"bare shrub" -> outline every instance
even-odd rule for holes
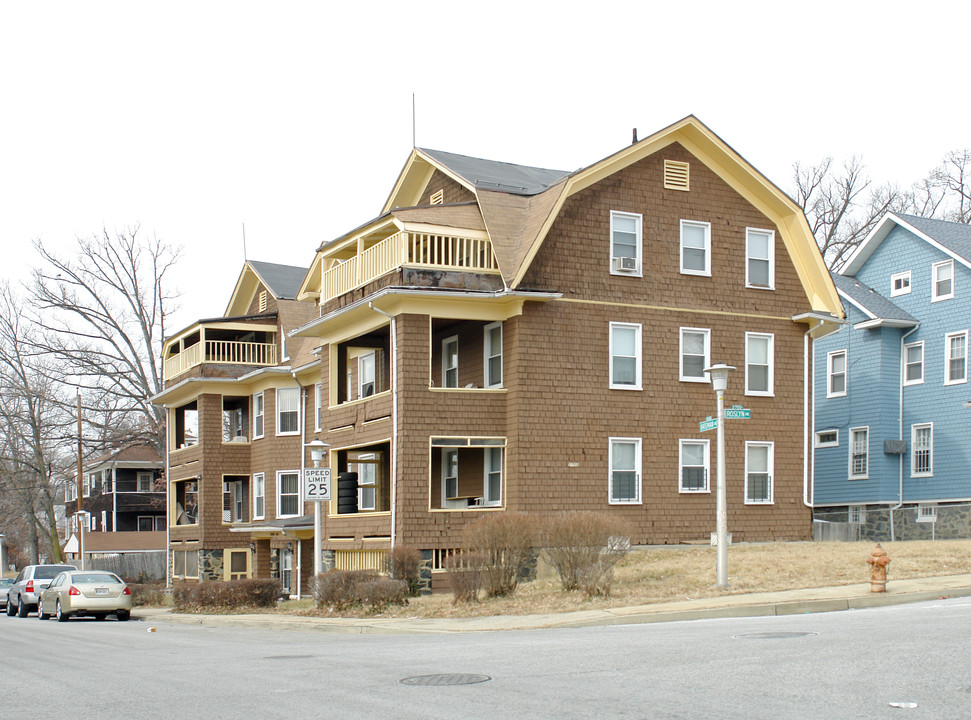
[[[334,611],[341,611],[354,606],[362,606],[372,611],[378,610],[390,604],[407,604],[408,587],[406,582],[382,577],[374,570],[361,570],[347,571],[333,570],[317,576],[314,586],[314,594],[315,604],[318,609],[328,608]]]
[[[482,553],[470,553],[454,554],[446,559],[445,564],[453,595],[453,603],[468,602],[478,602],[478,594],[482,584],[483,571],[488,562],[488,557]]]
[[[409,596],[415,597],[419,595],[421,590],[421,579],[420,574],[422,562],[422,556],[420,551],[412,547],[404,545],[397,545],[391,550],[390,563],[390,573],[392,578],[403,581],[407,584]]]
[[[209,581],[191,584],[185,583],[176,586],[173,592],[174,608],[177,612],[221,612],[232,611],[244,608],[258,608],[274,606],[280,594],[278,581],[266,579],[248,579],[225,582],[217,582]]]
[[[465,547],[468,551],[480,553],[486,556],[486,563],[483,572],[482,582],[486,595],[492,597],[504,596],[513,593],[517,587],[520,576],[533,557],[533,549],[538,535],[536,521],[530,516],[523,513],[503,513],[489,515],[467,526],[464,533]]]
[[[564,590],[569,591],[581,589],[591,596],[609,596],[615,566],[629,551],[629,533],[625,524],[606,515],[590,511],[572,511],[552,516],[544,522],[543,536],[546,555],[559,577]]]
[[[165,603],[166,590],[163,583],[159,582],[155,583],[127,583],[131,593],[133,606],[138,607],[162,607]]]

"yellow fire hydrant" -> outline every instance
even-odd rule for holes
[[[871,593],[886,592],[887,574],[887,567],[890,563],[890,559],[882,546],[878,543],[873,551],[867,561],[871,566]]]

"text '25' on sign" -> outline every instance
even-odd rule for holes
[[[312,502],[329,501],[332,499],[331,494],[331,468],[308,468],[304,470],[304,502]]]

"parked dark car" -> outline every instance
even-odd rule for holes
[[[29,565],[23,568],[16,579],[14,584],[9,588],[6,607],[6,615],[11,616],[16,615],[21,618],[26,617],[29,612],[36,610],[41,591],[46,588],[57,575],[64,571],[76,570],[76,566],[64,564],[45,564],[43,565]]]

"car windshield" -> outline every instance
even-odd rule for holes
[[[71,578],[74,583],[96,583],[117,584],[122,583],[120,579],[113,575],[108,573],[74,573]]]
[[[34,579],[52,579],[62,572],[68,570],[74,570],[75,568],[71,566],[59,565],[54,566],[39,566],[35,568]]]

